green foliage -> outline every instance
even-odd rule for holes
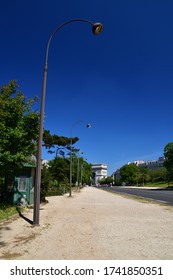
[[[137,178],[137,184],[143,185],[147,183],[150,179],[150,177],[148,173],[148,169],[146,168],[139,168],[138,166],[138,170],[136,178]]]
[[[113,182],[115,186],[121,186],[122,182],[121,179],[115,179]]]
[[[103,178],[97,182],[100,183],[101,185],[108,184],[109,185],[113,183],[113,178],[110,176],[106,177],[108,178]]]
[[[55,157],[55,159],[51,161],[50,162],[49,167],[50,165],[50,172],[53,180],[57,180],[58,182],[58,184],[67,182],[67,181],[69,177],[69,159],[61,157]]]
[[[70,143],[74,144],[80,139],[77,137],[69,138],[62,136],[55,135],[51,135],[49,130],[44,130],[43,137],[43,142],[44,142],[43,146],[47,149],[49,153],[56,153],[54,160],[50,161],[48,169],[52,177],[51,181],[53,185],[48,189],[47,194],[54,194],[58,195],[68,191],[69,187],[70,165],[70,158],[69,160],[70,152]],[[72,169],[73,167],[72,174],[72,181],[74,185],[77,180],[77,171],[78,169],[78,174],[80,181],[82,180],[83,183],[90,184],[92,173],[91,165],[86,162],[82,157],[78,158],[77,154],[79,150],[72,147],[72,163],[73,161]],[[78,161],[79,163],[79,171],[78,168]]]
[[[43,137],[44,144],[43,145],[47,150],[48,148],[50,153],[56,153],[57,155],[57,152],[65,147],[69,147],[70,146],[71,138],[66,137],[62,136],[54,135],[56,134],[51,135],[50,132],[50,130],[44,130]],[[72,144],[76,143],[79,139],[78,137],[74,137],[73,139],[72,137]],[[53,152],[52,150],[53,148]]]
[[[56,157],[56,160],[52,160],[49,165],[50,166],[46,166],[44,165],[42,169],[41,188],[41,201],[46,201],[46,196],[61,195],[68,191],[68,185],[69,181],[66,177],[62,177],[62,172],[59,177],[58,171],[60,171],[60,166],[63,168],[64,165],[61,166],[62,161],[64,161],[64,158],[61,158],[59,161]]]
[[[0,89],[0,177],[5,177],[11,175],[13,175],[17,167],[21,166],[25,162],[27,157],[35,153],[36,146],[35,141],[38,136],[38,122],[39,118],[37,112],[33,111],[32,108],[37,98],[31,99],[27,99],[22,92],[18,90],[18,86],[15,81],[11,81]]]
[[[42,170],[41,191],[41,195],[42,201],[44,200],[46,196],[55,195],[61,195],[69,191],[69,185],[70,167],[70,163],[69,158],[67,158],[58,156],[49,162],[49,166],[44,166]],[[91,164],[88,164],[82,157],[78,158],[74,153],[73,155],[73,166],[72,164],[73,170],[73,171],[72,177],[74,185],[76,183],[77,179],[78,159],[79,160],[80,172],[79,178],[81,183],[81,179],[82,179],[82,183],[91,184],[90,180],[92,173]]]
[[[62,195],[67,192],[69,191],[68,183],[67,182],[63,184],[61,183],[60,185],[59,182],[56,180],[55,179],[52,183],[52,187],[48,190],[47,195],[50,196],[57,196]]]
[[[55,157],[54,159],[49,162],[49,166],[44,166],[42,170],[42,180],[41,187],[42,201],[46,196],[55,195],[61,195],[68,191],[69,187],[69,159],[62,157]]]
[[[128,185],[136,184],[138,180],[139,176],[139,167],[133,164],[128,164],[124,165],[124,166],[120,168],[120,174],[122,182],[124,182]]]
[[[165,160],[164,165],[167,170],[168,174],[168,179],[169,181],[173,181],[173,142],[168,143],[165,147],[164,150],[164,152]]]
[[[143,185],[148,183],[146,182],[153,182],[151,183],[158,182],[165,182],[167,179],[167,172],[166,168],[162,167],[163,168],[158,168],[149,170],[146,168],[141,168],[133,164],[129,164],[131,165],[126,165],[121,168],[120,171],[121,178],[121,182],[126,182],[127,185],[137,184],[138,185]]]
[[[0,221],[3,221],[1,220],[6,219],[11,216],[18,213],[15,205],[11,204],[7,204],[1,203],[0,206]]]
[[[166,182],[168,177],[167,171],[165,167],[161,167],[163,168],[153,169],[155,170],[150,170],[149,169],[148,174],[150,178],[150,181],[154,183],[157,182]]]
[[[47,195],[48,190],[51,188],[52,182],[52,176],[50,172],[48,167],[44,165],[43,165],[41,173],[41,184],[40,199],[43,203],[44,202]]]
[[[87,163],[83,158],[80,158],[81,162],[81,166],[82,178],[82,183],[84,183],[88,185],[92,184],[91,183],[92,173],[92,164]]]

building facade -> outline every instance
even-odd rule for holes
[[[136,166],[140,166],[140,165],[145,163],[145,161],[143,160],[137,160],[133,162],[129,162],[126,164],[130,165],[128,164],[135,164]]]
[[[164,165],[165,158],[163,157],[159,157],[158,160],[149,160],[144,162],[140,164],[139,163],[139,167],[142,167],[140,168],[144,167],[150,170],[151,169],[155,169],[163,167]]]

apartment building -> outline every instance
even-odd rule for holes
[[[159,157],[158,160],[149,160],[139,164],[138,166],[142,168],[143,167],[147,168],[148,169],[154,169],[163,167],[164,162],[165,158],[163,157]]]

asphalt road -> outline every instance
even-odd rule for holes
[[[146,189],[142,188],[126,187],[115,187],[117,186],[109,187],[104,186],[102,187],[97,187],[99,188],[107,190],[110,190],[119,193],[123,193],[132,196],[137,196],[149,199],[163,203],[165,203],[173,206],[173,190],[167,189]]]

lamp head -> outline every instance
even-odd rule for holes
[[[91,124],[88,123],[86,126],[87,128],[91,128]]]
[[[100,23],[94,23],[92,26],[92,31],[94,35],[99,35],[103,30],[103,25]]]

